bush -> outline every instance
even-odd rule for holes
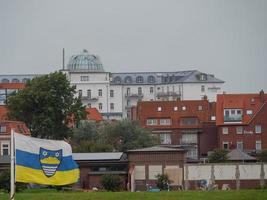
[[[216,149],[213,153],[208,156],[208,159],[210,163],[218,163],[227,162],[228,158],[227,155],[228,151],[223,149]]]
[[[10,170],[5,170],[1,172],[0,173],[0,189],[1,189],[7,192],[10,192]],[[21,183],[16,183],[16,191],[18,192],[23,190],[27,188],[26,185],[27,184]]]
[[[101,182],[105,190],[106,189],[108,191],[119,191],[121,188],[122,181],[120,177],[121,176],[108,174],[107,175],[103,175],[101,178]]]
[[[170,181],[168,175],[164,174],[159,174],[156,176],[157,180],[156,183],[157,187],[161,190],[168,190],[169,188],[169,184],[171,183],[171,179]]]
[[[267,162],[267,150],[265,150],[261,152],[259,156],[261,161],[263,162]]]

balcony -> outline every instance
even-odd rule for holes
[[[143,98],[143,93],[126,93],[125,96],[127,98]]]
[[[224,118],[224,122],[242,122],[242,115],[225,115]]]
[[[176,92],[158,92],[157,95],[157,97],[180,97],[180,94]]]
[[[82,95],[81,100],[85,100],[93,102],[96,101],[98,101],[98,97],[93,97],[83,96]]]

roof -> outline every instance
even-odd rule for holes
[[[249,124],[252,119],[254,118],[267,102],[267,95],[266,93],[265,95],[263,91],[259,93],[249,94],[219,94],[217,95],[216,116],[216,125],[224,125],[224,109],[241,109],[242,111],[242,120],[240,124]],[[251,110],[253,114],[247,114],[246,110]]]
[[[238,149],[235,149],[231,151],[226,155],[228,156],[228,160],[233,161],[243,161],[256,160],[256,158],[249,155]]]
[[[201,82],[206,83],[223,83],[225,82],[217,78],[210,74],[203,73],[197,70],[189,70],[187,71],[165,72],[138,72],[116,73],[111,73],[111,75],[112,79],[111,84],[116,84],[121,85],[119,84],[131,85],[154,84],[158,84],[185,83],[197,83]],[[204,75],[204,79],[200,79],[200,75]],[[141,77],[141,81],[137,78]]]
[[[87,119],[89,120],[98,121],[103,121],[103,117],[102,116],[97,109],[98,108],[86,108],[87,115]]]
[[[78,161],[81,160],[90,160],[94,161],[105,160],[120,160],[123,154],[123,152],[100,152],[98,153],[73,153],[73,159]]]
[[[20,133],[24,135],[30,135],[30,131],[27,127],[25,123],[20,121],[3,120],[0,120],[0,124],[1,126],[5,126],[6,127],[5,132],[1,133],[3,134],[10,135],[11,133],[11,129],[13,129],[16,133]]]
[[[143,148],[131,150],[128,150],[128,152],[166,152],[175,151],[173,152],[178,151],[186,151],[183,149],[178,148],[174,148],[159,146],[153,146],[151,147]]]

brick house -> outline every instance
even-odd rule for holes
[[[262,91],[257,94],[223,94],[217,96],[217,104],[216,123],[218,131],[218,139],[219,147],[223,149],[233,149],[237,148],[246,152],[255,152],[260,151],[267,148],[267,95]]]
[[[10,154],[10,142],[11,130],[12,128],[15,132],[20,133],[26,135],[30,135],[30,131],[29,130],[26,126],[25,123],[17,121],[12,121],[0,120],[0,157],[3,156],[9,156]]]
[[[188,148],[187,156],[188,158],[197,159],[202,156],[206,156],[208,152],[217,147],[217,139],[215,119],[215,110],[216,108],[215,103],[211,103],[206,99],[201,100],[188,100],[166,101],[153,101],[139,102],[136,108],[132,109],[133,113],[132,116],[134,120],[138,120],[142,127],[152,130],[152,133],[157,136],[161,145],[170,146],[176,146]]]

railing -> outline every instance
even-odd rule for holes
[[[157,97],[170,97],[171,96],[176,97],[180,97],[180,94],[175,92],[158,92],[157,95]]]
[[[82,95],[81,100],[95,101],[99,100],[98,99],[98,97],[93,97],[83,96]]]
[[[224,122],[238,122],[242,121],[242,115],[232,115],[228,116],[224,116]]]
[[[127,93],[126,92],[125,97],[130,98],[143,98],[143,93]]]

